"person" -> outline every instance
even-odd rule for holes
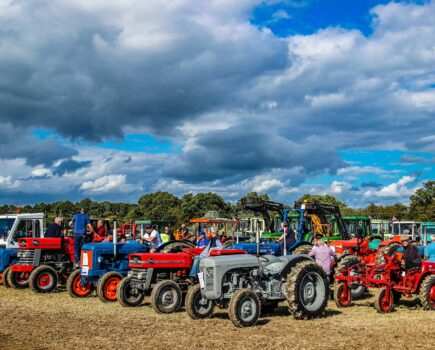
[[[435,262],[435,234],[431,234],[430,237],[431,239],[431,243],[428,244],[425,251],[425,256],[429,261],[434,262]]]
[[[63,237],[62,230],[61,231],[62,225],[62,219],[61,217],[57,217],[54,219],[54,223],[50,224],[47,228],[44,234],[44,237],[51,238],[56,238]]]
[[[71,220],[70,225],[74,225],[73,231],[74,233],[74,259],[76,267],[80,266],[79,265],[81,248],[85,242],[86,236],[92,234],[92,229],[91,222],[84,208],[82,208],[79,214],[74,215],[73,219]]]
[[[185,226],[187,225],[183,224],[181,226],[180,233],[182,234],[183,238],[186,238],[189,234],[189,229]]]
[[[214,250],[219,250],[223,248],[222,244],[218,235],[218,229],[216,226],[212,226],[210,231],[211,232],[207,234],[207,239],[209,239],[209,241],[206,246],[203,250],[200,255],[194,257],[192,268],[190,272],[190,277],[194,277],[198,274],[199,270],[200,261],[205,258],[210,256],[210,252]]]
[[[290,248],[296,241],[296,235],[293,229],[289,227],[288,223],[287,222],[283,222],[282,224],[281,222],[281,229],[283,233],[280,238],[280,241],[282,241],[282,245],[286,247],[287,252],[288,252]]]
[[[144,242],[144,241],[149,242],[151,246],[150,253],[154,253],[158,247],[162,244],[162,240],[158,231],[154,229],[153,229],[151,225],[146,225],[145,228],[145,234],[141,241]]]
[[[100,220],[97,221],[97,226],[93,233],[94,233],[92,242],[99,242],[104,241],[108,234],[107,226],[104,221],[100,219]]]
[[[209,241],[206,237],[206,233],[205,232],[201,230],[198,235],[197,246],[197,248],[202,248],[206,247]]]
[[[403,258],[404,258],[401,263],[402,267],[406,269],[411,269],[420,267],[420,265],[422,261],[419,249],[414,245],[410,243],[410,237],[407,235],[402,235],[400,239],[403,247]]]
[[[166,235],[169,237],[169,241],[173,241],[174,239],[174,234],[172,230],[171,231],[170,226],[165,226],[164,230]]]
[[[327,275],[329,281],[331,278],[331,260],[337,255],[330,247],[326,245],[324,240],[323,240],[321,235],[317,235],[315,239],[315,243],[308,256],[314,257],[317,264],[320,265]]]

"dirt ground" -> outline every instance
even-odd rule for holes
[[[148,302],[137,308],[124,308],[117,303],[105,304],[95,297],[79,300],[73,299],[65,292],[61,292],[44,295],[35,294],[29,290],[19,291],[0,287],[0,349],[187,349],[337,349],[346,347],[352,349],[386,349],[390,348],[411,349],[435,349],[435,312],[422,311],[415,301],[406,301],[392,313],[387,315],[378,314],[373,307],[373,297],[357,302],[352,307],[345,309],[338,309],[333,302],[329,302],[325,317],[309,321],[296,321],[288,314],[284,304],[278,308],[276,314],[263,316],[255,327],[243,329],[235,328],[230,321],[225,310],[216,310],[212,318],[200,321],[192,321],[184,311],[171,315],[157,315],[151,308]]]

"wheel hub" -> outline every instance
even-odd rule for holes
[[[175,293],[171,290],[167,290],[169,291],[165,291],[162,296],[162,305],[167,306],[171,306],[176,300],[176,296],[174,295]]]
[[[243,319],[247,319],[251,317],[253,314],[253,301],[251,300],[247,300],[242,304],[241,311],[241,316]]]

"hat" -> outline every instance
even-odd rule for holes
[[[151,229],[152,228],[151,225],[147,224],[145,227],[145,229]]]
[[[400,241],[402,242],[405,241],[409,241],[410,239],[411,238],[407,235],[403,235],[400,237]]]
[[[204,231],[200,231],[199,234],[199,236],[205,236],[206,235]]]

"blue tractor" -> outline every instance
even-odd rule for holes
[[[74,298],[84,298],[90,296],[95,289],[99,298],[102,302],[113,302],[117,300],[116,293],[117,287],[122,278],[126,276],[129,270],[128,263],[128,258],[129,254],[147,252],[150,250],[150,245],[136,242],[132,236],[133,239],[123,243],[112,242],[90,243],[83,245],[81,253],[81,268],[73,272],[69,277],[67,281],[67,290],[70,296]],[[185,248],[194,246],[193,242],[183,241],[170,242],[164,243],[156,250],[162,252],[177,252]]]

